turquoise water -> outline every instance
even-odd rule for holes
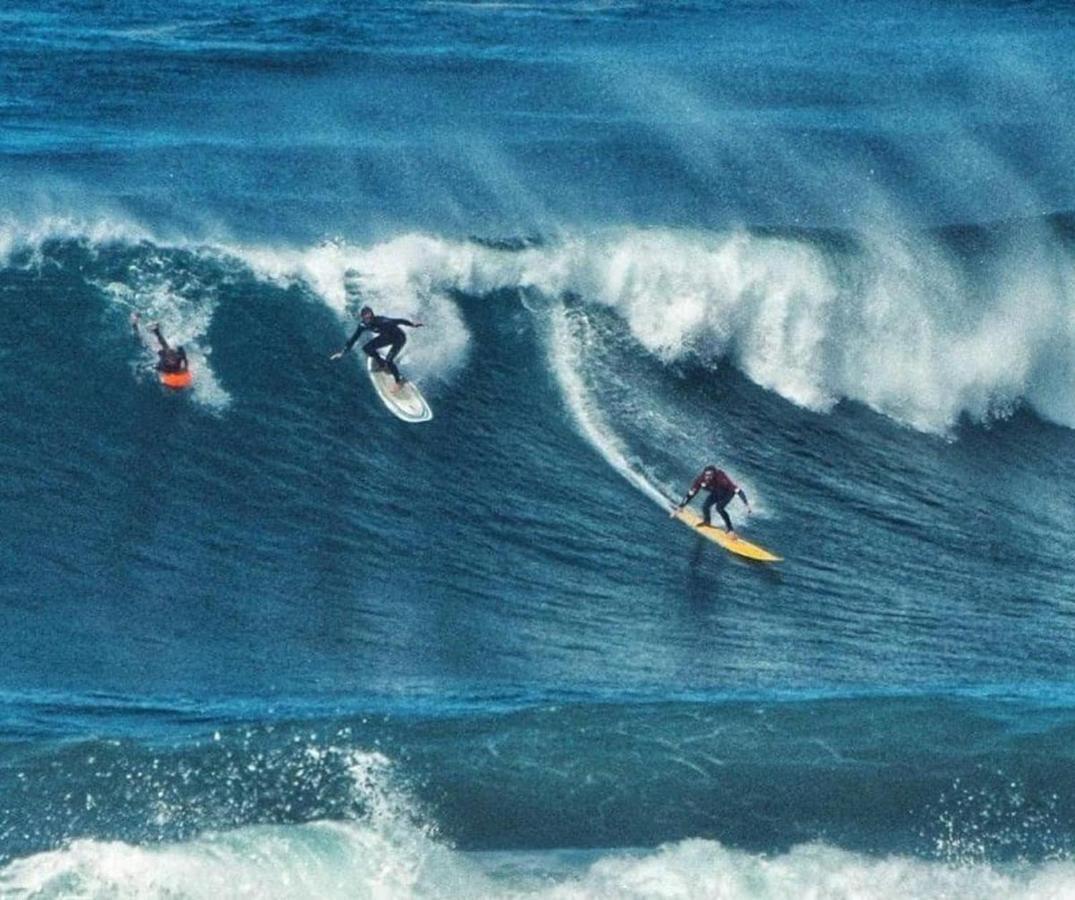
[[[87,896],[836,896],[1062,896],[1071,889],[1074,580],[1071,571],[1075,254],[1071,189],[1072,15],[1048,4],[420,3],[231,5],[12,6],[0,14],[0,516],[0,895]],[[331,363],[362,305],[421,320],[400,362],[434,407],[433,422],[407,427],[379,404],[356,357]],[[773,569],[741,562],[668,519],[662,506],[714,461],[744,486],[756,510],[729,509],[748,536],[786,557]],[[189,394],[165,393],[127,322],[135,310],[188,349],[197,382]]]

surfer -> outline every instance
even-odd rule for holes
[[[696,527],[711,526],[711,509],[715,506],[726,526],[726,530],[729,535],[736,536],[725,507],[737,494],[746,506],[749,514],[751,510],[750,504],[744,491],[723,471],[712,465],[707,465],[694,481],[683,499],[673,511],[673,515],[688,504],[700,489],[706,489],[709,493],[702,507],[703,519]]]
[[[157,370],[163,374],[173,375],[186,372],[188,368],[188,362],[185,350],[182,346],[171,347],[161,333],[159,324],[155,323],[148,329],[156,338],[159,345]],[[136,312],[131,315],[131,324],[135,335],[141,339],[141,333],[139,329],[140,314]]]
[[[335,361],[351,350],[363,331],[372,331],[377,336],[363,345],[363,350],[374,362],[375,369],[389,371],[398,386],[404,382],[394,361],[408,339],[400,326],[404,325],[413,328],[422,327],[423,323],[401,318],[393,318],[375,315],[370,306],[364,306],[360,311],[360,322],[342,350],[333,354],[330,358]],[[383,359],[377,351],[384,347],[390,348]]]

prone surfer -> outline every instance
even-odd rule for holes
[[[400,326],[404,325],[413,328],[422,327],[422,322],[413,322],[407,319],[377,316],[369,306],[364,306],[360,311],[360,322],[342,350],[333,354],[330,358],[335,361],[351,350],[363,331],[371,331],[377,336],[363,345],[363,351],[374,360],[375,369],[388,371],[393,377],[397,385],[402,384],[403,379],[394,361],[408,339]],[[384,347],[390,348],[383,359],[377,351]]]
[[[155,323],[149,327],[149,331],[155,336],[159,345],[157,369],[163,374],[177,374],[186,372],[188,368],[188,362],[185,350],[182,346],[171,347],[162,335],[159,324]],[[131,323],[134,334],[141,339],[141,333],[139,329],[140,314],[136,312],[131,315]]]
[[[750,504],[744,491],[723,471],[712,465],[707,465],[692,484],[684,498],[672,511],[673,515],[688,504],[701,488],[709,492],[702,506],[703,519],[697,527],[710,526],[711,509],[715,506],[726,526],[727,533],[735,537],[731,521],[725,509],[728,504],[737,494],[747,508],[747,512],[751,512]]]

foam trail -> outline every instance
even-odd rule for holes
[[[616,435],[586,391],[581,375],[580,340],[572,331],[568,311],[561,305],[553,311],[551,322],[551,339],[549,343],[550,366],[555,374],[566,402],[581,432],[615,470],[657,504],[667,511],[671,502],[664,492],[640,470],[639,465],[632,461],[625,446]]]

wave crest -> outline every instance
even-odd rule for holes
[[[298,249],[226,245],[155,244],[138,227],[123,222],[47,219],[31,227],[0,227],[0,256],[10,265],[35,259],[49,240],[74,241],[93,253],[110,244],[148,246],[147,254],[187,251],[204,261],[240,260],[259,278],[277,283],[303,283],[350,327],[359,305],[421,319],[434,326],[407,347],[407,367],[418,375],[446,378],[467,359],[471,337],[458,303],[463,294],[485,299],[503,290],[565,298],[613,310],[641,349],[664,364],[691,362],[712,368],[726,359],[759,385],[802,407],[824,413],[848,399],[921,431],[946,434],[962,419],[985,423],[1025,404],[1051,422],[1075,428],[1075,259],[1062,232],[1043,220],[977,233],[902,235],[878,233],[849,237],[818,233],[706,232],[659,229],[621,229],[561,236],[550,241],[486,242],[412,233],[367,247],[335,241]],[[114,296],[134,291],[153,300],[170,293],[168,271],[150,285],[146,273],[122,280]],[[177,317],[175,329],[191,323]]]

